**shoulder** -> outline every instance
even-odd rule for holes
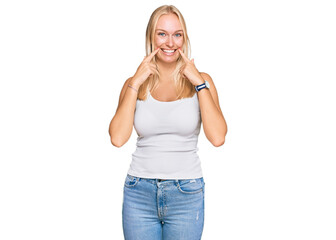
[[[120,95],[122,99],[127,89],[129,84],[130,84],[130,82],[132,79],[132,77],[129,78],[124,82]]]
[[[128,85],[130,81],[131,81],[133,77],[129,77],[128,80],[127,78],[124,84],[124,85]]]
[[[204,72],[200,72],[201,75],[203,79],[209,83],[210,87],[210,91],[213,96],[214,94],[215,99],[217,96],[217,90],[214,82],[212,78],[209,74]]]
[[[124,83],[119,96],[118,106],[117,109],[118,109],[125,94],[127,90],[129,84],[132,79],[132,77],[129,77]]]
[[[126,90],[128,86],[129,85],[131,80],[132,80],[132,77],[130,77],[127,79],[126,80],[123,85],[122,90],[123,93],[127,91]]]
[[[211,84],[213,84],[213,81],[211,77],[208,73],[202,72],[200,72],[201,75],[203,79],[207,81]]]
[[[204,72],[200,72],[202,78],[209,83],[210,87],[210,91],[213,97],[216,98],[217,98],[217,93],[215,85],[213,80],[209,74]]]
[[[203,79],[209,82],[210,88],[210,90],[209,88],[212,97],[215,103],[219,109],[220,109],[218,93],[214,82],[210,75],[209,74],[204,72],[200,72],[201,75]]]

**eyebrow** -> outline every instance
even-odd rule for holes
[[[156,29],[156,31],[161,31],[168,32],[166,30],[160,29]],[[182,31],[183,32],[182,28],[181,30],[174,31],[177,32]]]

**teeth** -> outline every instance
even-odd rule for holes
[[[171,53],[175,51],[176,50],[162,50],[165,52]]]

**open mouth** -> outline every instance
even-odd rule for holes
[[[173,55],[176,51],[178,49],[162,49],[161,47],[162,52],[166,55]]]

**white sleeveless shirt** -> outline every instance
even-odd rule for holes
[[[148,90],[148,96],[146,100],[137,100],[134,118],[134,127],[138,135],[135,152],[132,155],[132,160],[127,174],[139,177],[146,178],[173,179],[190,179],[203,177],[200,160],[197,151],[198,136],[200,132],[201,120],[201,115],[197,93],[190,98],[186,98],[168,102],[159,101],[153,98]]]

